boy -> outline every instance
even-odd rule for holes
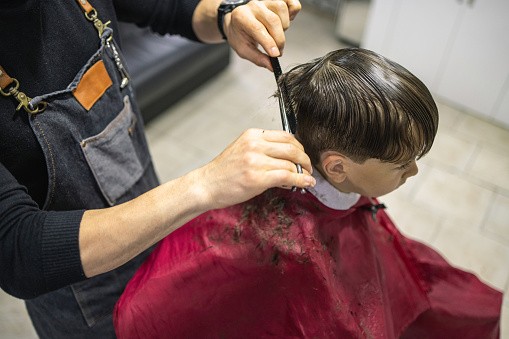
[[[281,189],[273,189],[245,203],[204,214],[164,239],[131,281],[116,307],[115,326],[119,338],[152,337],[203,338],[498,338],[502,295],[479,281],[475,276],[452,267],[432,249],[402,236],[374,198],[393,191],[418,172],[416,161],[430,150],[438,127],[438,112],[429,91],[418,79],[401,66],[370,51],[359,49],[343,49],[294,68],[279,79],[286,86],[298,120],[297,137],[312,160],[317,185],[304,195]]]

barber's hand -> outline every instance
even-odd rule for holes
[[[303,187],[315,186],[316,180],[310,175],[312,169],[309,157],[305,154],[302,145],[289,133],[282,131],[251,129],[245,132],[210,163],[200,169],[199,177],[203,179],[204,193],[212,209],[225,207],[245,201],[259,194],[272,187],[282,187],[290,189],[292,186]],[[297,174],[296,163],[301,163],[303,170],[303,174]]]
[[[301,3],[297,0],[266,0],[264,1],[251,1],[247,4],[236,8],[230,13],[225,16],[224,31],[231,47],[236,51],[239,56],[252,62],[259,66],[273,70],[268,56],[258,49],[259,44],[269,56],[276,57],[281,56],[285,43],[285,37],[284,32],[301,9]]]

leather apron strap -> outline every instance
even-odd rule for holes
[[[98,14],[94,7],[93,8],[87,0],[76,0],[76,1],[84,13],[85,17],[94,24],[95,28],[98,30],[99,36],[100,37],[102,37],[102,32],[103,34],[104,30],[110,22],[110,21],[104,23],[100,20],[98,18]]]
[[[6,73],[4,69],[0,66],[0,86],[1,90],[3,90],[7,88],[14,80]]]
[[[93,11],[95,11],[95,10],[90,4],[87,0],[76,0],[76,1],[83,11],[87,14],[88,14]]]

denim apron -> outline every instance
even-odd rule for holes
[[[46,160],[48,176],[48,189],[43,210],[67,210],[104,208],[130,200],[158,185],[145,137],[141,115],[135,101],[132,88],[126,81],[126,72],[118,67],[124,63],[112,37],[112,30],[105,26],[98,41],[99,49],[90,58],[67,88],[34,98],[30,103],[35,108],[41,101],[48,105],[43,112],[30,115],[30,124],[39,142]],[[42,338],[115,338],[112,317],[112,312],[115,304],[130,279],[149,253],[150,249],[124,265],[114,270],[44,295],[26,302],[27,309],[38,335]],[[92,84],[99,73],[106,84]],[[84,96],[78,96],[84,91],[79,86],[86,82]]]

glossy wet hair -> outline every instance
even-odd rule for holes
[[[280,84],[286,86],[298,120],[296,137],[300,140],[313,163],[317,165],[321,153],[328,150],[338,151],[359,164],[372,157],[385,162],[401,163],[424,156],[431,149],[438,127],[438,110],[430,93],[424,84],[406,69],[396,63],[368,50],[357,48],[349,48],[331,52],[323,57],[295,67],[280,77]]]

